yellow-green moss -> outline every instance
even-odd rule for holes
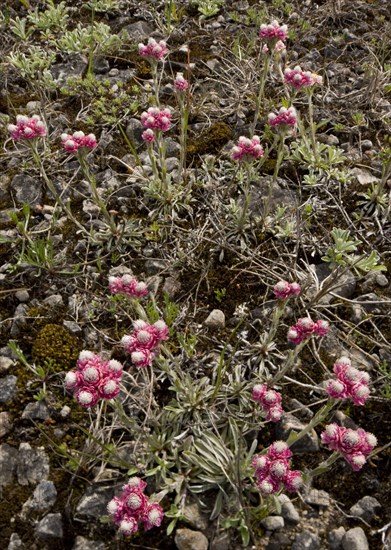
[[[195,140],[189,140],[187,150],[187,154],[191,156],[217,152],[223,145],[233,138],[233,131],[225,122],[218,122],[213,124]]]
[[[32,353],[33,361],[39,365],[49,360],[56,371],[70,370],[74,365],[81,350],[81,346],[78,338],[68,332],[63,326],[54,324],[47,324],[38,333],[32,348]]]

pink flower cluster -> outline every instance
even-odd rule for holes
[[[177,73],[174,83],[175,90],[178,92],[182,92],[187,90],[189,86],[189,82],[184,78],[183,73]]]
[[[133,276],[129,274],[126,274],[122,276],[109,276],[109,289],[112,294],[121,294],[126,296],[130,298],[140,298],[148,294],[149,291],[145,282],[140,282]]]
[[[253,387],[252,393],[252,398],[256,401],[260,403],[263,409],[267,414],[266,419],[267,421],[278,422],[281,418],[283,414],[283,410],[281,404],[282,398],[280,394],[276,391],[268,388],[266,384],[258,384]]]
[[[269,42],[276,42],[279,40],[283,41],[287,38],[288,34],[288,30],[287,25],[279,25],[278,21],[274,20],[269,24],[261,24],[259,32],[259,37],[263,40]]]
[[[286,50],[286,46],[284,42],[281,40],[280,40],[274,45],[274,49],[272,46],[272,51],[273,53],[278,54]],[[261,51],[262,51],[263,54],[268,54],[270,51],[270,49],[267,44],[264,44]]]
[[[288,108],[281,107],[277,114],[271,112],[268,116],[268,121],[269,125],[273,128],[281,129],[282,131],[286,131],[293,128],[297,125],[297,113],[294,107],[292,106]]]
[[[337,451],[341,454],[346,461],[350,464],[354,471],[359,471],[366,462],[367,457],[375,447],[377,443],[377,439],[373,434],[361,429],[355,430],[348,428],[342,427],[335,423],[333,423],[326,426],[325,430],[321,435],[322,442],[327,445],[330,450]]]
[[[315,322],[308,317],[302,318],[297,321],[296,325],[292,326],[288,331],[287,337],[289,342],[296,345],[300,344],[308,339],[313,335],[316,335],[322,337],[326,335],[329,330],[329,326],[328,322],[323,320],[319,320]]]
[[[147,45],[141,44],[143,43],[138,44],[138,51],[141,57],[156,61],[162,60],[168,53],[168,49],[165,41],[162,40],[158,42],[153,38],[152,37],[148,39]]]
[[[130,536],[138,531],[139,523],[143,521],[144,530],[148,530],[154,527],[160,526],[164,516],[163,508],[157,503],[149,501],[149,498],[143,493],[146,487],[146,483],[137,477],[129,478],[128,483],[122,487],[123,491],[119,497],[114,497],[108,504],[107,509],[115,524],[118,525],[120,533],[125,536]]]
[[[252,461],[252,465],[255,470],[255,475],[257,478],[257,486],[262,494],[272,494],[277,492],[283,484],[289,492],[296,492],[302,487],[303,483],[302,475],[299,471],[290,469],[290,465],[288,461],[291,458],[292,454],[286,442],[282,441],[276,441],[270,446],[266,455],[259,455],[254,457]]]
[[[250,139],[243,136],[239,137],[238,145],[233,147],[232,152],[232,159],[236,161],[247,161],[259,158],[263,156],[264,152],[258,136],[255,135]]]
[[[65,133],[61,135],[62,145],[65,151],[70,154],[75,154],[79,149],[84,150],[90,150],[94,149],[97,145],[97,141],[95,135],[91,133],[91,134],[86,135],[81,131],[77,131],[70,135]]]
[[[66,374],[64,382],[66,389],[73,391],[76,401],[82,406],[88,408],[93,407],[101,399],[113,399],[120,391],[119,384],[122,374],[122,364],[115,360],[104,360],[98,355],[90,351],[83,350],[80,354],[77,363],[77,370],[72,370]]]
[[[171,111],[167,108],[160,110],[156,107],[150,107],[149,109],[141,114],[141,122],[144,127],[148,129],[165,132],[169,130],[171,126]]]
[[[281,280],[274,286],[273,291],[277,299],[281,300],[285,300],[293,296],[297,296],[300,292],[301,288],[299,284],[295,282],[293,283],[289,283],[285,280]]]
[[[132,335],[126,335],[122,338],[121,342],[127,352],[131,354],[131,361],[135,366],[143,368],[150,365],[156,355],[160,342],[168,339],[168,328],[164,321],[160,320],[151,325],[142,320],[138,320],[133,323],[134,330]]]
[[[303,88],[308,88],[317,84],[322,84],[323,78],[316,74],[309,71],[303,71],[300,66],[297,66],[293,69],[287,68],[284,73],[285,82],[293,86],[296,90],[300,90]]]
[[[369,396],[370,392],[368,385],[370,378],[367,372],[360,371],[352,366],[349,357],[342,357],[333,365],[333,370],[337,378],[336,380],[332,379],[327,381],[326,386],[326,390],[329,396],[336,399],[341,399],[350,398],[356,406],[360,406],[364,405]]]
[[[12,139],[16,141],[23,140],[27,139],[28,140],[47,135],[47,130],[45,124],[41,119],[39,115],[34,115],[30,118],[26,116],[22,115],[17,115],[16,120],[16,125],[10,124],[8,126],[8,130],[10,133]]]

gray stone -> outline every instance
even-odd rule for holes
[[[190,525],[200,530],[204,530],[208,527],[208,523],[207,519],[200,511],[199,505],[196,503],[192,503],[185,506],[183,512],[183,513]]]
[[[334,529],[329,533],[328,538],[331,550],[340,550],[342,547],[342,541],[344,537],[346,532],[344,528],[342,526],[337,529]]]
[[[17,533],[13,533],[10,538],[9,544],[7,550],[24,550],[25,546]]]
[[[32,419],[45,420],[49,418],[50,414],[47,406],[44,400],[39,401],[31,402],[25,408],[22,414],[22,419]]]
[[[308,531],[304,531],[297,534],[294,541],[292,545],[292,550],[320,550],[320,540],[318,536]]]
[[[9,198],[9,192],[10,184],[11,180],[9,176],[8,176],[4,174],[0,176],[0,201],[3,202],[8,200]],[[7,221],[9,221],[8,215],[7,217]]]
[[[289,537],[287,533],[279,531],[277,531],[272,534],[266,547],[266,550],[290,550],[291,548],[292,542]]]
[[[179,162],[177,158],[171,157],[166,159],[166,167],[168,174],[179,167]]]
[[[38,523],[35,529],[35,533],[38,539],[42,541],[50,542],[54,539],[63,539],[63,530],[62,517],[60,513],[53,513],[46,516]]]
[[[330,423],[335,422],[339,425],[343,427],[348,428],[355,430],[357,430],[359,427],[353,420],[340,410],[338,410],[334,412],[333,411],[330,417]]]
[[[3,355],[4,356],[0,356],[0,374],[3,374],[8,371],[10,367],[14,365],[14,362],[12,358],[8,357]]]
[[[11,484],[13,481],[17,463],[18,450],[13,447],[7,444],[2,444],[0,447],[0,498],[2,493],[2,487]]]
[[[345,535],[342,541],[342,546],[343,550],[369,550],[369,546],[364,530],[360,527],[355,527],[355,528],[348,530]]]
[[[78,77],[82,78],[87,68],[88,64],[88,58],[80,54],[71,54],[67,56],[67,62],[63,63],[59,63],[52,65],[50,70],[54,78],[58,81],[57,84],[62,86],[66,83],[69,77]]]
[[[208,540],[204,534],[198,531],[193,531],[189,529],[177,529],[175,536],[175,543],[178,550],[208,550]]]
[[[77,536],[75,540],[75,543],[71,550],[105,550],[106,548],[105,544],[103,542],[99,541],[92,541],[85,538],[81,536]]]
[[[283,528],[285,524],[284,522],[284,518],[280,516],[267,516],[260,522],[263,527],[268,531],[275,531],[279,530]]]
[[[360,185],[367,186],[371,183],[379,181],[378,180],[378,178],[372,174],[372,173],[367,170],[366,170],[356,167],[351,170],[351,174],[355,177]]]
[[[129,37],[132,41],[141,41],[146,38],[150,36],[155,31],[154,27],[148,23],[144,21],[138,21],[128,25],[124,27],[123,31],[125,31],[128,33]]]
[[[281,514],[285,521],[291,524],[297,525],[300,521],[300,516],[297,510],[294,505],[291,501],[286,495],[282,494],[278,498],[281,504]]]
[[[59,294],[52,294],[43,300],[43,304],[47,305],[50,307],[54,308],[62,306],[64,302],[63,301],[63,297]]]
[[[64,326],[70,333],[75,334],[79,334],[82,330],[79,324],[73,321],[68,321],[66,320],[62,322]]]
[[[13,426],[11,417],[9,413],[5,411],[1,411],[3,412],[0,412],[0,438],[4,437],[4,436],[12,430]]]
[[[41,101],[37,100],[33,100],[35,101],[29,101],[26,105],[26,109],[27,113],[32,114],[36,114],[40,111],[41,107]]]
[[[210,544],[210,550],[229,550],[231,542],[231,538],[229,533],[227,532],[223,532],[213,539]]]
[[[207,327],[213,330],[220,330],[224,328],[225,326],[225,315],[222,311],[218,309],[215,309],[211,311],[204,323],[206,327]]]
[[[389,282],[385,274],[381,272],[369,272],[366,276],[364,281],[362,284],[362,288],[364,292],[370,292],[374,291],[378,287],[388,287]]]
[[[174,277],[167,277],[165,280],[163,287],[163,293],[167,293],[170,299],[174,298],[180,291],[181,289],[181,284],[179,280]]]
[[[107,503],[114,497],[114,489],[93,488],[93,487],[88,489],[86,493],[82,498],[76,508],[76,515],[78,518],[91,519],[107,514]]]
[[[369,524],[373,519],[377,512],[381,509],[381,505],[379,501],[375,498],[370,496],[365,496],[349,509],[351,515],[360,517]]]
[[[20,290],[15,293],[15,297],[20,301],[18,302],[26,302],[29,300],[30,296],[29,292],[26,290]]]
[[[17,465],[17,476],[19,484],[22,485],[34,484],[48,478],[49,472],[49,459],[45,452],[44,447],[32,448],[29,443],[21,443],[19,449]]]
[[[304,499],[306,503],[312,506],[323,507],[328,507],[330,503],[330,496],[325,490],[311,489]]]
[[[43,195],[41,182],[29,176],[22,174],[15,175],[11,183],[11,188],[15,195],[16,201],[20,204],[28,203],[31,207],[36,205],[41,204]]]
[[[145,261],[145,270],[148,275],[155,275],[165,270],[167,266],[167,262],[164,260],[156,260],[150,259]]]
[[[139,120],[134,118],[131,118],[128,123],[126,129],[126,133],[127,137],[131,140],[131,142],[136,144],[139,145],[143,144],[144,142],[142,138],[142,134],[144,130],[143,126]]]
[[[99,56],[94,56],[92,62],[92,68],[94,73],[97,74],[104,74],[108,72],[110,68],[109,62],[105,57],[101,56],[97,55]]]
[[[316,137],[317,141],[319,141],[319,142],[330,146],[334,146],[339,145],[340,142],[338,137],[332,134],[318,134]]]
[[[269,188],[271,185],[271,194],[269,202],[269,212],[271,212],[279,205],[292,207],[296,201],[296,196],[293,191],[286,188],[286,182],[281,178],[277,178],[277,182],[272,183],[272,177],[270,176],[260,177],[255,188],[253,187],[249,205],[249,211],[255,215],[262,215],[264,210],[264,200],[269,196]]]
[[[361,141],[361,148],[363,152],[366,151],[367,151],[373,148],[373,144],[371,140],[367,139]]]
[[[0,403],[10,403],[16,396],[18,391],[17,386],[17,377],[13,375],[8,375],[0,379]]]
[[[20,334],[20,330],[26,323],[26,315],[29,308],[26,304],[20,303],[16,308],[14,312],[14,317],[11,328],[10,333],[12,337],[18,336]]]
[[[388,304],[384,304],[382,299],[374,293],[367,293],[369,294],[362,295],[357,297],[357,301],[362,309],[367,313],[371,313],[376,314],[386,313],[388,308],[389,308]]]
[[[276,427],[277,437],[282,440],[286,441],[292,431],[297,433],[306,428],[306,424],[302,423],[294,416],[286,413]],[[318,437],[314,429],[297,442],[292,444],[291,449],[293,453],[302,453],[315,452],[319,450],[319,444]]]
[[[25,519],[30,512],[40,512],[49,510],[54,504],[56,500],[57,495],[57,491],[53,482],[52,481],[44,480],[39,483],[35,489],[33,495],[29,500],[25,502],[22,508],[22,515]]]

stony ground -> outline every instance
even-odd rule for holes
[[[45,35],[37,28],[23,40],[12,21],[45,11],[45,1],[3,1],[0,23],[0,139],[2,147],[0,158],[0,336],[0,496],[1,549],[96,550],[129,548],[234,550],[242,547],[237,530],[224,528],[224,517],[209,520],[216,494],[187,495],[183,516],[170,536],[165,534],[169,519],[161,527],[123,542],[105,517],[107,504],[126,478],[128,469],[139,465],[132,434],[97,422],[95,416],[81,409],[63,389],[64,373],[72,368],[81,349],[93,349],[124,361],[131,376],[138,377],[118,343],[133,319],[124,302],[111,299],[106,288],[109,275],[132,271],[139,279],[146,280],[166,320],[171,322],[171,353],[180,355],[180,335],[197,337],[196,354],[181,363],[197,379],[212,372],[224,344],[229,341],[230,368],[242,364],[244,379],[260,363],[258,340],[271,315],[270,289],[279,279],[298,280],[303,288],[301,302],[288,310],[275,340],[282,353],[286,350],[286,328],[302,315],[321,316],[333,326],[321,344],[307,347],[291,376],[295,382],[281,384],[288,413],[276,427],[268,424],[259,436],[259,449],[310,421],[320,397],[315,389],[338,356],[345,352],[372,376],[372,396],[365,409],[342,405],[333,419],[346,427],[361,426],[377,435],[380,452],[357,474],[342,460],[291,501],[281,498],[282,511],[254,522],[254,549],[382,549],[380,530],[390,522],[391,457],[389,448],[391,380],[390,263],[391,238],[390,205],[391,28],[388,0],[304,2],[239,0],[221,2],[214,15],[202,17],[196,3],[177,1],[169,25],[167,8],[172,2],[122,0],[95,12],[96,21],[106,24],[114,36],[126,30],[128,35],[117,50],[72,53],[58,47],[64,27],[52,25]],[[229,152],[240,135],[248,135],[257,89],[257,28],[275,18],[290,26],[286,63],[322,74],[325,83],[313,98],[318,140],[344,155],[340,163],[331,163],[308,185],[310,159],[296,158],[290,143],[271,197],[270,219],[260,221],[260,207],[276,163],[274,154],[253,178],[249,228],[237,236],[227,205],[241,197]],[[192,190],[191,199],[182,193],[183,206],[163,205],[145,190],[151,170],[141,137],[140,113],[147,108],[152,84],[149,66],[139,58],[135,45],[151,36],[166,40],[171,51],[161,84],[161,102],[176,109],[171,77],[179,70],[192,76],[186,183]],[[40,113],[48,124],[51,147],[42,152],[47,175],[71,202],[73,214],[94,238],[83,235],[65,215],[54,210],[54,199],[22,146],[17,152],[5,129],[20,114]],[[347,269],[329,292],[318,293],[330,270],[323,260],[333,227],[347,228],[360,243],[361,255],[375,250],[386,270],[364,274]],[[100,143],[91,160],[99,189],[121,230],[115,237],[108,235],[75,159],[65,157],[58,144],[61,132],[78,129],[95,133]],[[328,456],[316,431],[301,441],[295,452],[297,469],[313,468]],[[256,129],[265,143],[273,139],[265,126],[266,114],[280,105],[284,90],[273,71]],[[15,53],[30,55],[32,46],[54,54],[46,75],[41,67],[33,76],[9,60]],[[62,3],[69,9],[68,29],[89,25],[92,11],[69,0]],[[178,136],[174,128],[168,136],[168,171],[177,178]],[[154,396],[160,405],[167,405],[168,384],[160,377]],[[385,204],[363,195],[384,180]],[[116,454],[87,437],[87,430],[117,444]],[[151,382],[140,377],[134,399],[147,406],[143,389]],[[306,119],[306,102],[299,98],[297,104]],[[278,219],[275,209],[278,204],[286,208]],[[148,477],[150,492],[160,488]],[[232,333],[242,317],[241,332]],[[144,170],[138,170],[136,150]],[[90,60],[93,78],[87,76]],[[161,503],[168,511],[170,499]]]

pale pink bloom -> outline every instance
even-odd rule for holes
[[[66,389],[71,390],[78,386],[80,384],[81,380],[81,376],[79,372],[75,371],[69,371],[66,375],[64,380],[64,384],[66,388]]]
[[[286,488],[289,492],[296,492],[301,488],[303,484],[303,480],[301,472],[295,470],[288,472],[288,473],[284,481],[284,484]]]
[[[80,387],[75,393],[75,398],[78,403],[85,408],[89,408],[94,406],[97,402],[99,398],[98,394],[94,388],[90,388]]]
[[[343,399],[350,396],[349,395],[349,394],[346,387],[341,381],[337,380],[328,380],[326,384],[326,391],[329,396],[335,399]]]
[[[252,398],[257,401],[259,401],[267,390],[268,389],[266,385],[264,384],[259,384],[255,385],[252,391]]]
[[[138,531],[138,524],[137,520],[133,517],[129,515],[124,515],[124,516],[122,520],[119,524],[119,526],[118,530],[122,535],[126,536],[130,536],[136,532]]]
[[[262,494],[271,494],[275,493],[279,490],[280,482],[276,479],[270,476],[258,480],[258,484],[257,484],[259,489]]]
[[[326,336],[329,331],[329,324],[327,321],[323,320],[319,320],[315,323],[314,330],[315,334],[316,334],[321,337]]]
[[[292,85],[296,90],[300,90],[304,87],[309,87],[314,84],[311,72],[307,71],[302,71],[301,66],[296,66],[294,69],[288,68],[285,70],[284,75],[285,82]]]
[[[120,389],[116,380],[112,379],[104,379],[98,386],[98,391],[101,398],[108,399],[112,399],[119,393]]]
[[[135,514],[135,513],[142,514],[147,506],[147,499],[145,495],[141,492],[132,492],[127,496],[125,506],[129,509],[130,513]]]
[[[144,523],[144,528],[146,531],[154,527],[158,527],[161,525],[164,515],[163,509],[158,503],[152,502],[147,505],[146,509],[143,514],[142,519]]]
[[[287,25],[279,25],[278,21],[274,20],[270,24],[266,25],[267,24],[261,24],[259,32],[259,37],[263,40],[267,42],[271,42],[272,44],[280,40],[285,40],[288,34],[288,30]]]
[[[144,368],[152,364],[152,362],[156,354],[153,352],[149,350],[145,349],[141,350],[135,351],[131,354],[131,360],[134,365],[141,368]]]
[[[116,379],[121,378],[122,374],[123,368],[122,364],[118,361],[113,359],[109,361],[108,362],[106,366],[106,375],[109,375],[112,379]]]
[[[109,287],[110,291],[114,294],[121,294],[126,296],[130,298],[140,298],[148,294],[149,292],[147,285],[143,282],[139,282],[135,277],[128,274],[122,276],[109,276]]]
[[[360,437],[360,451],[364,453],[365,454],[370,454],[377,444],[377,438],[371,433],[359,428],[357,431]]]
[[[267,408],[269,408],[275,405],[280,403],[282,399],[281,395],[276,391],[274,390],[267,390],[263,395],[260,400],[263,406]]]
[[[107,508],[109,515],[111,515],[115,523],[119,524],[122,520],[124,513],[124,505],[123,501],[119,498],[115,497],[108,503]]]
[[[340,445],[340,441],[341,433],[340,427],[335,422],[326,426],[324,431],[321,435],[321,440],[324,444],[328,445],[331,450],[338,450]]]
[[[124,484],[126,485],[122,485],[122,497],[127,498],[131,493],[138,492],[142,493],[146,489],[147,485],[143,480],[138,477],[134,476],[129,478],[127,483]]]
[[[157,336],[160,341],[164,341],[168,339],[169,331],[169,330],[166,324],[163,320],[158,320],[152,325],[154,328]]]
[[[344,455],[345,460],[349,463],[354,471],[358,471],[365,465],[366,461],[366,457],[363,452],[357,451],[359,452],[354,452],[350,454]]]
[[[183,92],[187,90],[189,86],[189,82],[184,78],[183,73],[177,73],[174,83],[175,90],[179,92]]]
[[[85,135],[83,131],[77,131],[70,135],[65,133],[61,135],[62,146],[66,152],[70,154],[74,154],[79,151],[84,152],[96,148],[97,144],[96,138],[94,134]]]
[[[292,453],[288,446],[286,442],[279,440],[280,441],[275,441],[269,448],[267,453],[269,458],[273,460],[278,459],[283,459],[288,460],[292,455]]]
[[[271,461],[270,460],[266,455],[256,455],[258,456],[254,456],[251,463],[252,467],[256,470],[255,475],[258,477],[262,475],[266,475],[268,473]]]
[[[284,480],[289,472],[290,471],[290,467],[288,462],[284,459],[277,459],[272,462],[269,469],[269,474],[280,481],[284,481]]]
[[[39,137],[46,136],[47,132],[46,126],[41,119],[39,115],[34,115],[30,118],[26,116],[22,115],[17,115],[16,120],[16,125],[10,124],[8,126],[8,131],[10,132],[11,138],[15,141],[23,140],[25,139],[30,140]]]
[[[248,161],[262,157],[264,153],[263,148],[260,142],[260,138],[254,135],[251,139],[242,136],[239,138],[237,146],[233,147],[232,152],[232,159],[236,161]]]
[[[148,58],[149,60],[158,61],[163,59],[168,54],[168,50],[166,42],[162,40],[158,42],[153,38],[152,37],[148,39],[147,45],[141,44],[143,43],[138,44],[138,51],[141,57]]]
[[[277,404],[268,409],[267,412],[266,421],[276,422],[280,421],[284,413],[283,409],[281,405]]]
[[[301,335],[298,330],[294,327],[290,327],[287,333],[287,338],[290,343],[297,345],[301,343],[302,343],[302,339]]]
[[[268,122],[271,127],[285,133],[295,128],[297,124],[297,113],[294,107],[292,106],[288,108],[282,106],[277,113],[270,113],[268,116]]]
[[[281,280],[274,286],[273,291],[277,299],[284,300],[290,298],[291,296],[295,296],[299,294],[301,290],[299,283],[290,283],[284,280]]]
[[[165,132],[169,130],[171,126],[171,111],[167,108],[161,110],[156,107],[150,107],[149,109],[141,114],[141,122],[144,127],[150,129]]]
[[[149,143],[153,143],[155,140],[155,136],[154,132],[151,128],[147,128],[142,134],[142,138],[145,142]]]
[[[286,50],[286,46],[284,42],[281,40],[279,40],[276,44],[274,48],[274,50],[276,53],[280,53]]]

